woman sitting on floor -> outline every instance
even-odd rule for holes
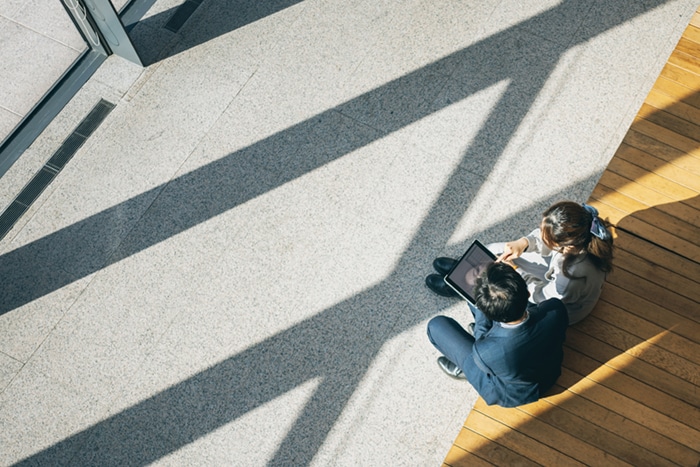
[[[566,305],[570,325],[580,321],[590,313],[600,297],[602,285],[608,272],[612,271],[613,247],[613,238],[604,221],[598,217],[598,211],[590,205],[564,201],[550,206],[544,213],[539,227],[526,236],[512,242],[491,244],[487,247],[498,256],[498,261],[513,265],[527,282],[531,302],[537,304],[551,298],[559,298]],[[454,259],[442,257],[434,260],[433,265],[439,274],[432,274],[426,277],[426,285],[434,292],[443,296],[458,296],[444,281],[444,277],[456,263]]]

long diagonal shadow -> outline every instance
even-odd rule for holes
[[[187,36],[185,42],[177,40],[177,47],[173,49],[167,47],[172,46],[173,36],[164,30],[162,26],[185,11],[191,11],[192,7],[199,2],[192,2],[186,5],[182,4],[125,26],[131,31],[130,36],[143,61],[147,65],[205,43],[212,39],[223,35],[303,2],[303,0],[269,0],[262,2],[255,0],[208,0],[202,5],[196,8],[196,18],[187,20]],[[134,5],[134,9],[145,12],[154,4],[156,0],[139,0],[138,4]],[[142,29],[151,30],[147,33],[139,33]],[[221,12],[235,12],[235,14],[221,14]],[[153,30],[160,31],[162,34],[154,34]]]
[[[477,156],[494,164],[504,150],[567,47],[554,45],[544,50],[531,49],[536,43],[524,43],[518,28],[511,28],[352,100],[123,203],[2,256],[1,277],[18,277],[0,310],[5,313],[117,261],[156,244],[439,110],[440,106],[421,107],[408,116],[398,108],[406,102],[406,91],[426,75],[451,63],[466,64],[488,63],[469,71],[469,82],[460,99],[507,79],[510,83],[462,158],[464,162]],[[453,196],[464,200],[465,207],[472,196],[464,180],[470,175],[464,163],[455,170],[394,270],[383,282],[284,331],[22,461],[21,465],[49,464],[59,459],[69,462],[108,465],[140,465],[153,462],[314,378],[321,382],[279,448],[272,463],[309,464],[386,340],[423,320],[428,314],[413,309],[407,298],[396,297],[396,288],[416,286],[405,282],[423,238],[447,242],[462,213],[454,213],[447,220],[439,207]],[[348,134],[332,134],[333,141],[320,149],[308,135],[323,134],[353,110],[379,100],[385,104],[386,132],[355,128]],[[579,1],[566,1],[523,24],[547,24],[575,11]],[[112,245],[105,234],[124,222],[124,218],[141,218],[121,245]],[[579,39],[585,41],[652,8],[648,7],[616,18],[614,25],[593,24]],[[399,301],[398,307],[407,313],[392,320],[375,311],[383,308],[388,296]],[[496,61],[507,44],[520,46],[519,61]],[[305,154],[304,164],[289,172],[284,158]],[[86,256],[84,238],[94,239],[85,261],[77,260]],[[415,103],[423,103],[423,95],[411,96]],[[291,347],[295,352],[280,352]]]
[[[388,340],[440,310],[415,310],[409,298],[395,290],[417,286],[406,280],[406,270],[417,266],[407,255],[396,270],[381,283],[263,341],[139,403],[16,464],[21,465],[61,465],[63,459],[67,465],[147,465],[208,434],[312,380],[320,380],[318,386],[280,445],[269,465],[309,465],[380,350]],[[409,312],[400,318],[401,322],[391,321],[380,311],[386,307],[387,297],[392,297],[392,307]],[[507,228],[513,218],[509,218],[476,235],[492,238]],[[522,219],[536,218],[542,210],[539,204],[519,214]],[[546,205],[565,196],[566,190],[541,201]],[[427,234],[445,235],[439,226],[425,228]],[[596,174],[579,183],[586,184],[600,176]],[[445,300],[445,307],[453,304]]]
[[[451,103],[428,106],[422,95],[411,96],[412,102],[407,104],[406,90],[424,89],[425,76],[435,76],[435,72],[457,66],[474,65],[466,72],[468,82],[454,100],[464,99],[501,81],[508,81],[525,95],[519,97],[512,89],[501,100],[511,104],[496,121],[511,119],[514,123],[505,125],[511,130],[515,128],[563,53],[570,48],[631,19],[635,15],[620,16],[608,27],[596,22],[569,47],[553,44],[549,47],[539,46],[542,41],[524,42],[520,33],[521,27],[538,27],[573,15],[584,0],[569,0],[512,28],[501,32],[329,110],[315,116],[196,170],[5,254],[0,257],[0,275],[4,280],[3,300],[0,304],[0,314],[6,313],[133,254],[161,242],[307,173],[440,110]],[[344,115],[354,115],[358,110],[380,102],[383,132],[361,125],[350,126]],[[491,135],[507,142],[512,135],[493,125],[493,131],[482,131],[473,143],[494,162],[501,153],[496,149],[506,144],[497,140],[493,147],[486,143]],[[510,47],[518,48],[519,55],[498,61],[498,57]],[[641,14],[665,2],[658,0],[634,13]],[[345,119],[346,131],[338,131],[338,123]],[[128,229],[135,226],[123,243]]]

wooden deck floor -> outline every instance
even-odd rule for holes
[[[601,300],[591,316],[568,329],[563,372],[551,394],[535,403],[513,409],[488,406],[479,398],[443,463],[450,466],[507,465],[700,465],[700,195],[700,10],[694,16],[589,200],[615,226],[616,248],[615,269],[606,282]]]

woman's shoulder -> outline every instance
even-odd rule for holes
[[[583,253],[576,256],[570,264],[569,269],[575,276],[578,271],[579,275],[583,275],[587,276],[594,275],[599,275],[603,277],[605,276],[605,273],[598,268],[592,257],[589,253]]]

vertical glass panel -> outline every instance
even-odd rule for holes
[[[80,55],[87,49],[87,45],[59,0],[0,0],[0,61],[3,65],[0,70],[0,141],[4,140],[15,127]]]

